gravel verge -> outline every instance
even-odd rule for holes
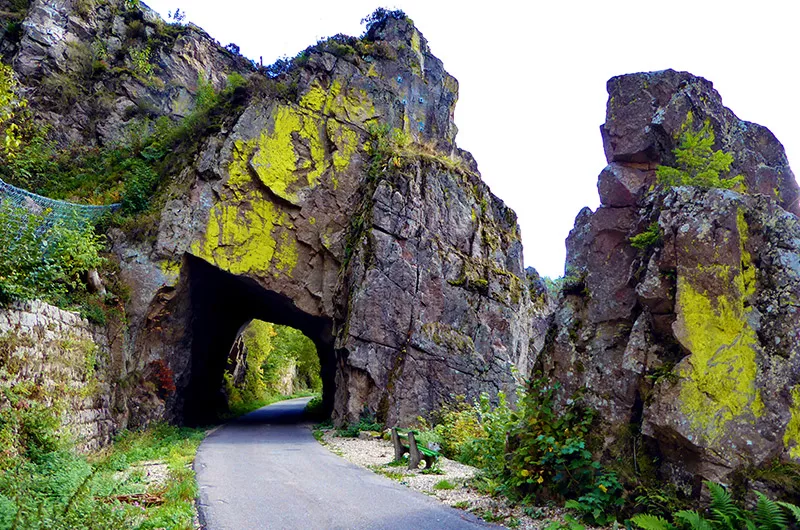
[[[502,525],[507,528],[527,529],[566,529],[563,508],[547,507],[536,508],[515,506],[504,497],[492,497],[479,491],[471,485],[472,479],[478,475],[479,469],[442,457],[432,471],[422,469],[408,470],[406,465],[393,465],[394,451],[390,441],[383,439],[382,434],[362,431],[358,438],[337,437],[334,430],[316,430],[315,434],[317,439],[331,451],[350,462],[393,479],[410,488],[431,496],[452,507],[469,511],[487,521]]]

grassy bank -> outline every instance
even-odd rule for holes
[[[192,465],[197,449],[208,432],[203,428],[188,428],[159,424],[140,431],[125,431],[116,437],[113,444],[97,453],[83,455],[76,453],[72,440],[59,433],[60,423],[55,412],[42,404],[16,396],[0,413],[0,530],[91,530],[148,529],[190,530],[196,528],[196,511],[194,503],[197,493],[197,485]],[[307,392],[286,396],[271,396],[238,405],[230,414],[231,418],[281,400],[315,395]]]
[[[139,432],[124,431],[111,447],[92,455],[78,455],[65,439],[60,439],[52,423],[35,432],[29,431],[30,424],[22,427],[27,430],[25,443],[21,446],[5,448],[4,453],[18,452],[17,456],[6,460],[0,473],[0,530],[115,529],[146,529],[167,528],[177,530],[195,528],[194,500],[197,488],[191,464],[199,444],[205,436],[205,430],[158,425]]]

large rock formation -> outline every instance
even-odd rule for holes
[[[215,414],[223,370],[235,337],[251,318],[298,326],[316,342],[322,362],[326,401],[340,423],[368,413],[390,422],[405,422],[436,408],[456,394],[510,392],[515,387],[514,366],[524,375],[543,341],[545,303],[537,278],[525,274],[516,216],[483,185],[472,157],[456,148],[453,113],[458,87],[411,22],[395,13],[374,24],[362,40],[339,36],[311,48],[277,79],[268,79],[248,61],[221,47],[197,27],[166,24],[144,5],[126,1],[33,0],[0,35],[0,54],[12,64],[38,118],[49,124],[60,145],[105,145],[137,139],[160,118],[178,119],[189,114],[204,83],[221,90],[230,74],[250,75],[249,86],[236,92],[237,104],[202,136],[189,138],[182,163],[170,165],[154,201],[164,208],[110,233],[122,280],[130,286],[122,360],[112,381],[148,380],[152,396],[167,400],[164,405],[137,395],[118,422],[134,425],[158,416],[199,420]]]
[[[513,366],[525,373],[534,353],[529,347],[530,299],[515,214],[487,190],[469,156],[455,148],[453,117],[458,85],[429,50],[427,42],[408,20],[391,18],[373,26],[365,40],[338,56],[323,49],[311,52],[295,75],[298,99],[254,98],[227,136],[212,138],[179,180],[190,183],[187,193],[168,202],[153,247],[122,263],[128,278],[144,296],[141,314],[166,314],[166,321],[147,321],[139,332],[135,347],[169,359],[187,398],[175,406],[193,417],[214,406],[208,392],[218,386],[227,348],[240,327],[252,317],[299,327],[316,342],[321,357],[326,397],[337,421],[352,421],[365,411],[391,423],[409,421],[446,403],[453,394],[475,395],[514,389]],[[170,280],[162,271],[179,262],[183,264],[177,286],[162,305]]]
[[[562,400],[585,386],[587,402],[600,412],[604,448],[613,453],[625,433],[642,432],[662,458],[661,472],[688,486],[699,484],[699,478],[726,481],[737,467],[764,464],[776,458],[799,459],[798,430],[798,354],[800,291],[800,223],[797,219],[799,190],[781,145],[766,128],[740,120],[724,106],[710,82],[687,73],[668,71],[617,76],[609,81],[607,119],[602,132],[608,163],[597,181],[602,205],[594,212],[582,210],[567,241],[567,278],[564,295],[556,311],[551,340],[540,359],[543,368],[563,385]],[[674,152],[690,115],[695,127],[708,122],[717,136],[714,147],[734,156],[731,174],[745,177],[740,191],[683,187],[665,189],[656,184],[655,167],[675,164]],[[655,221],[660,235],[648,248],[634,248],[629,239],[647,230]]]

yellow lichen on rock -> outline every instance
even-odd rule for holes
[[[332,83],[328,93],[328,98],[322,111],[327,115],[337,118],[338,120],[360,125],[377,116],[374,104],[365,90],[352,88],[344,89],[339,81],[337,80]]]
[[[745,296],[748,297],[754,294],[756,289],[756,270],[752,262],[751,254],[745,248],[748,237],[748,226],[744,217],[744,211],[740,208],[737,213],[737,226],[739,233],[739,237],[742,267],[741,282],[741,289]]]
[[[298,203],[297,194],[290,189],[297,181],[300,174],[305,173],[308,186],[316,186],[325,168],[324,150],[321,142],[318,121],[298,109],[288,106],[278,106],[274,112],[274,127],[271,133],[265,131],[256,139],[247,143],[253,148],[253,155],[249,162],[250,166],[257,175],[260,181],[278,196],[294,204]],[[310,159],[298,157],[295,145],[296,140],[304,143],[310,154]]]
[[[790,408],[791,417],[784,433],[783,440],[784,445],[789,451],[790,458],[800,459],[800,388],[794,387],[791,392],[792,404]]]
[[[250,140],[235,141],[228,171],[229,175],[220,199],[211,209],[205,235],[192,246],[192,253],[234,274],[251,273],[292,274],[298,259],[298,247],[289,222],[279,203],[275,203],[260,189],[255,179],[268,188],[272,194],[294,205],[300,205],[299,190],[305,187],[316,187],[325,172],[331,177],[334,189],[338,187],[338,175],[347,170],[358,147],[359,137],[355,130],[334,117],[362,117],[374,114],[374,107],[364,91],[344,91],[340,82],[335,81],[327,91],[315,82],[296,105],[279,105],[272,111],[272,125]]]
[[[280,272],[290,276],[297,262],[297,254],[296,243],[287,229],[291,228],[285,213],[251,186],[248,191],[246,184],[250,177],[246,173],[237,176],[236,200],[218,202],[211,209],[205,235],[202,241],[197,241],[191,246],[192,253],[233,274]],[[273,234],[280,228],[284,229],[279,242]]]
[[[180,274],[182,263],[176,260],[162,260],[159,264],[161,271],[165,278],[168,285],[176,285],[180,276]]]
[[[314,82],[307,93],[299,101],[300,106],[316,112],[321,112],[325,104],[329,94],[322,88],[318,82]]]
[[[328,120],[326,125],[328,137],[334,145],[336,149],[332,152],[332,162],[334,171],[338,173],[345,171],[349,166],[352,157],[358,147],[358,135],[351,129],[334,120]]]
[[[714,298],[697,290],[685,277],[679,277],[677,289],[677,315],[676,332],[683,345],[692,352],[687,365],[680,373],[683,379],[680,393],[681,409],[689,419],[692,429],[709,442],[715,441],[723,434],[726,423],[733,420],[752,421],[763,413],[764,406],[756,386],[757,369],[755,348],[758,342],[755,332],[747,322],[743,300],[722,295]]]

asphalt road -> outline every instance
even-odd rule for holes
[[[200,445],[195,462],[199,491],[198,505],[201,522],[206,530],[245,530],[278,529],[282,530],[389,529],[405,530],[420,529],[442,530],[496,528],[465,512],[447,507],[435,500],[384,477],[350,463],[332,453],[313,438],[308,424],[302,424],[302,412],[309,398],[303,398],[276,403],[248,414],[214,431]]]

